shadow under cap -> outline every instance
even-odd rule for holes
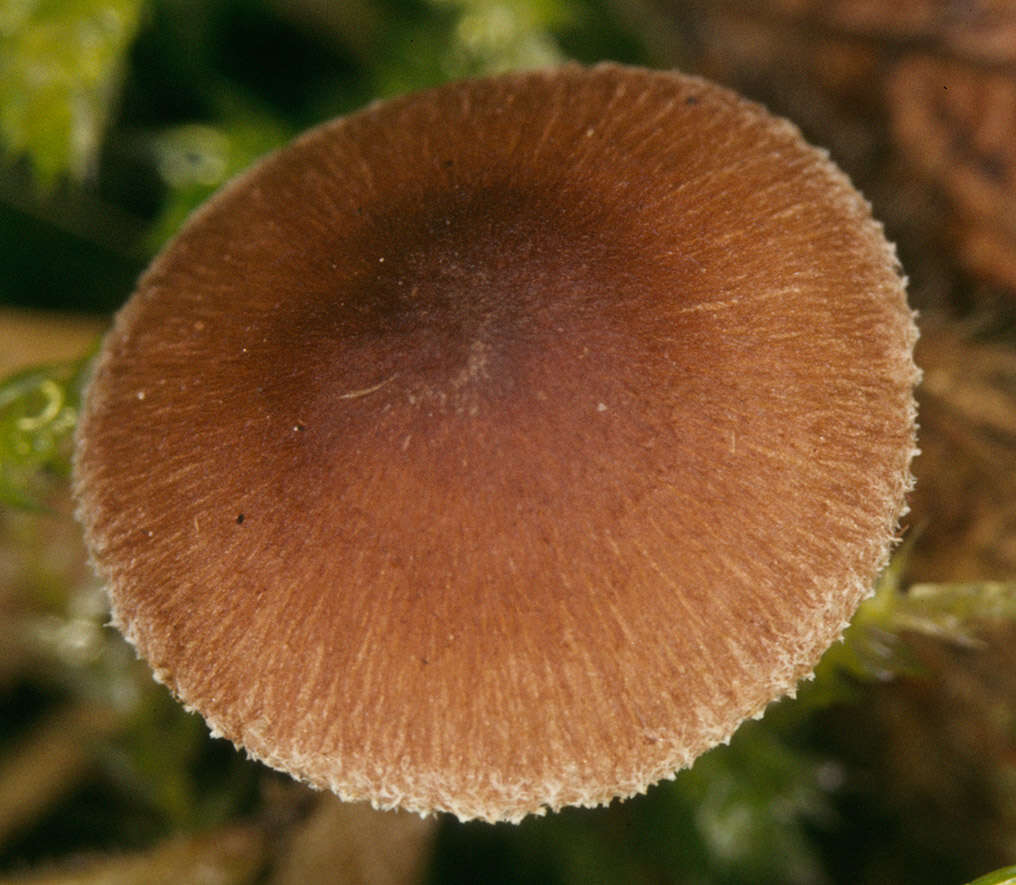
[[[240,177],[199,211],[148,270],[103,346],[80,425],[75,486],[95,565],[109,580],[115,622],[173,692],[252,756],[347,799],[492,821],[630,795],[684,766],[797,684],[840,633],[888,556],[914,453],[913,323],[892,249],[849,181],[789,124],[714,84],[677,74],[601,64],[460,83],[377,105],[317,128]]]

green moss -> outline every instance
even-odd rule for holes
[[[125,57],[138,26],[141,12],[141,0],[52,0],[34,3],[13,1],[0,7],[0,136],[9,152],[28,155],[40,179],[49,186],[64,174],[79,179],[93,173],[111,105],[122,75]]]
[[[75,361],[35,368],[20,372],[0,382],[0,504],[25,508],[40,508],[54,479],[65,480],[69,474],[73,432],[76,424],[82,389],[91,354]]]

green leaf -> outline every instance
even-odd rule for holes
[[[925,583],[912,585],[898,602],[891,622],[895,630],[908,630],[938,637],[959,645],[975,646],[981,644],[976,631],[980,621],[1016,620],[1016,582],[990,581],[956,583]]]
[[[1010,866],[995,871],[979,878],[973,882],[968,885],[1016,885],[1016,866]]]
[[[41,508],[46,476],[66,477],[69,473],[72,439],[77,420],[82,388],[91,353],[80,360],[22,371],[0,382],[0,504],[24,508]]]
[[[457,19],[449,52],[449,74],[456,77],[543,67],[559,63],[564,57],[550,31],[569,19],[567,4],[554,0],[517,0],[509,5],[499,0],[430,0],[433,6],[455,11]]]
[[[6,0],[0,7],[0,139],[11,154],[28,154],[41,181],[49,187],[64,173],[80,180],[93,171],[101,139],[120,80],[124,57],[137,30],[142,0]]]

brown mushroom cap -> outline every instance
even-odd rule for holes
[[[716,85],[679,74],[603,65],[469,81],[387,102],[317,128],[239,178],[198,212],[146,273],[103,346],[80,425],[75,488],[93,557],[110,584],[115,622],[176,695],[254,757],[348,799],[495,820],[633,794],[682,767],[795,686],[842,630],[887,557],[908,484],[914,444],[914,327],[892,249],[849,181],[791,125]]]

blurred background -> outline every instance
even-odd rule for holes
[[[1016,4],[1007,0],[739,0],[0,0],[0,881],[64,883],[594,883],[946,883],[1015,881],[1016,845],[1016,130]],[[495,826],[377,812],[317,794],[244,758],[171,700],[106,621],[104,590],[88,570],[68,496],[68,460],[83,372],[98,338],[142,269],[192,209],[235,173],[305,128],[376,99],[466,76],[564,61],[620,61],[697,72],[736,88],[792,119],[850,173],[897,244],[921,318],[921,454],[903,542],[875,594],[796,700],[780,703],[676,778],[631,801]]]

